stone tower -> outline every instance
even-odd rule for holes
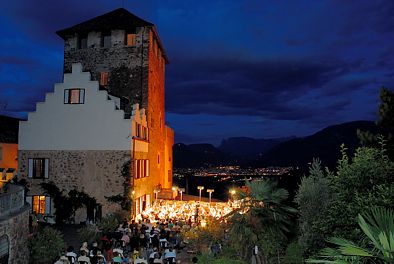
[[[165,65],[169,62],[154,25],[132,14],[125,9],[120,8],[113,11],[65,29],[56,32],[64,41],[64,73],[70,73],[72,63],[82,63],[84,71],[90,71],[94,80],[99,81],[101,89],[106,89],[109,93],[122,99],[122,110],[130,114],[132,104],[139,103],[141,108],[146,108],[154,124],[164,122],[164,81]],[[152,98],[153,93],[155,98]]]

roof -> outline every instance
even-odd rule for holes
[[[20,119],[11,117],[5,116],[0,115],[0,143],[18,143],[18,139],[19,123]]]
[[[119,8],[112,11],[94,18],[78,24],[68,28],[60,30],[56,32],[58,35],[64,39],[69,35],[76,33],[87,33],[93,31],[102,31],[114,29],[128,29],[138,27],[149,26],[153,26],[155,25],[140,18],[123,8]]]
[[[125,30],[132,29],[138,27],[151,27],[158,41],[158,43],[163,52],[163,55],[167,63],[169,62],[167,57],[163,46],[153,23],[146,21],[139,17],[131,13],[127,10],[123,8],[119,8],[112,11],[96,17],[86,21],[64,29],[56,31],[56,34],[65,40],[67,36],[75,34],[75,33],[84,34],[88,33],[92,31],[106,31],[116,29]]]

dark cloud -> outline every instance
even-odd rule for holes
[[[307,92],[313,91],[319,94],[321,88],[332,80],[349,72],[351,66],[343,62],[310,62],[306,59],[283,61],[250,61],[226,58],[222,59],[207,58],[196,60],[192,59],[176,63],[169,73],[167,84],[167,111],[175,113],[188,114],[209,113],[221,115],[233,115],[237,114],[248,115],[262,115],[270,118],[292,120],[308,118],[315,110],[314,106],[291,104],[292,100],[302,97]],[[348,92],[358,88],[354,85],[349,91]]]

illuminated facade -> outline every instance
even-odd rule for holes
[[[53,210],[50,197],[46,197],[46,203],[41,203],[43,192],[39,183],[53,181],[60,189],[69,190],[75,189],[85,192],[96,199],[101,206],[93,211],[105,214],[120,210],[119,206],[108,201],[107,197],[123,194],[125,184],[130,184],[133,191],[131,197],[134,201],[133,209],[138,213],[153,202],[154,190],[161,189],[163,193],[172,188],[172,156],[173,130],[165,125],[164,94],[164,77],[167,58],[154,26],[123,9],[118,9],[56,33],[64,39],[64,82],[55,85],[54,92],[46,95],[45,102],[37,104],[36,112],[30,113],[27,121],[20,123],[20,176],[28,180],[30,190],[28,201],[39,211],[46,207],[45,214],[51,214]],[[125,183],[121,175],[122,167],[130,160],[131,183]],[[96,217],[88,213],[77,217],[81,220],[85,218],[92,219]]]
[[[19,119],[4,116],[0,116],[0,189],[3,184],[9,181],[16,175],[18,166],[18,125]]]

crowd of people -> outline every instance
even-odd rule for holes
[[[182,240],[181,231],[186,230],[201,225],[203,221],[210,218],[221,219],[233,210],[235,206],[233,203],[212,203],[191,201],[187,202],[167,201],[158,202],[148,208],[140,214],[130,223],[125,219],[115,231],[104,234],[99,240],[89,245],[85,241],[77,251],[71,245],[65,254],[59,258],[55,264],[92,264],[113,263],[152,264],[156,263],[167,264],[173,264],[177,263],[177,251],[183,248],[186,242]],[[214,254],[218,249],[213,245],[211,249]]]
[[[169,264],[175,264],[177,259],[177,251],[183,247],[180,233],[182,226],[180,223],[171,221],[160,221],[153,223],[148,219],[144,219],[141,221],[128,223],[126,219],[114,232],[110,232],[102,236],[99,241],[90,245],[86,242],[83,243],[77,254],[72,246],[68,247],[67,252],[54,264],[91,264],[114,263],[152,264],[154,263]]]

